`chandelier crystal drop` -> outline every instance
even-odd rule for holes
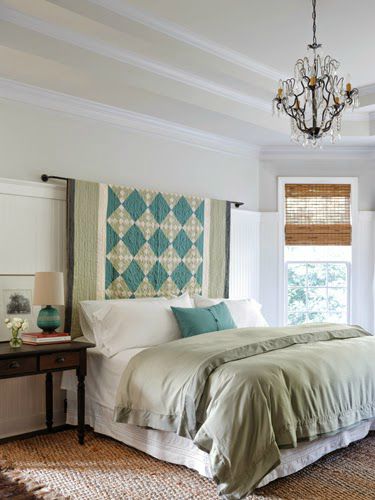
[[[293,141],[308,147],[321,147],[322,139],[326,136],[330,136],[332,144],[340,137],[342,114],[344,110],[349,108],[353,110],[359,105],[359,92],[357,88],[352,88],[349,75],[344,85],[344,78],[337,75],[340,63],[329,55],[323,56],[319,53],[322,44],[317,44],[316,33],[316,0],[312,0],[313,42],[307,46],[311,55],[298,60],[295,65],[295,73],[293,77],[284,81],[280,80],[277,94],[273,101],[273,114],[281,115],[286,114],[291,118],[291,137]]]

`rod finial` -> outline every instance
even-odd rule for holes
[[[49,178],[50,177],[46,174],[42,174],[41,176],[41,180],[44,182],[48,182]]]

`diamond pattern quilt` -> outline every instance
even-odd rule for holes
[[[104,300],[179,295],[186,291],[192,295],[196,293],[216,297],[226,297],[228,289],[230,206],[228,202],[170,193],[166,193],[117,185],[109,185],[73,180],[69,180],[67,196],[68,276],[68,286],[65,328],[74,336],[80,335],[78,305],[81,300]]]
[[[203,277],[204,223],[204,208],[205,202],[203,198],[171,195],[145,190],[128,189],[121,186],[109,185],[108,190],[106,243],[105,295],[107,299],[129,297],[165,296],[178,295],[187,289],[192,293],[201,293]]]

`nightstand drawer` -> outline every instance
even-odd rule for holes
[[[37,357],[20,357],[13,359],[4,359],[0,361],[0,376],[13,376],[19,374],[35,372],[37,368]]]
[[[79,352],[63,352],[59,353],[40,355],[40,370],[45,370],[62,368],[71,367],[75,367],[79,365]]]

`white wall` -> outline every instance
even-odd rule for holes
[[[110,183],[120,183],[136,187],[154,189],[163,191],[202,195],[214,198],[245,202],[247,209],[258,209],[258,159],[245,158],[208,150],[196,146],[170,141],[163,137],[132,131],[89,119],[74,117],[70,115],[16,102],[0,100],[0,147],[2,158],[0,165],[0,177],[4,177],[38,181],[42,173]]]
[[[0,232],[1,236],[0,255],[0,274],[33,274],[37,271],[65,270],[65,191],[52,186],[25,182],[7,182],[0,178]],[[32,431],[44,427],[45,418],[44,383],[44,375],[22,378],[0,380],[0,438]],[[54,421],[56,425],[64,423],[63,403],[64,395],[60,388],[60,374],[54,374]],[[3,321],[4,315],[2,310],[0,320]],[[4,335],[0,340],[5,340]]]

